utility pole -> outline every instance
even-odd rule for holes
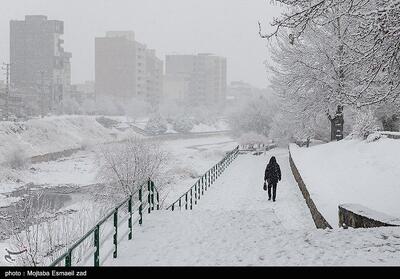
[[[3,63],[3,65],[2,69],[6,71],[6,85],[5,108],[5,117],[7,121],[9,118],[9,86],[10,68],[11,63]]]

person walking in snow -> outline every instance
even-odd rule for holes
[[[274,203],[276,199],[276,190],[278,182],[279,181],[281,180],[281,172],[280,167],[276,160],[277,159],[273,156],[272,156],[265,170],[264,181],[264,185],[265,185],[267,181],[268,185],[268,195],[269,199],[267,200],[271,200],[271,187],[273,191],[272,198]]]

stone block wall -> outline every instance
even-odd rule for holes
[[[378,212],[370,209],[361,205],[353,204],[343,204],[339,206],[339,226],[341,227],[364,228],[368,228],[386,226],[400,226],[400,219],[389,216],[383,213]]]
[[[292,158],[290,151],[289,152],[289,160],[291,169],[297,183],[300,189],[308,207],[312,216],[314,222],[317,228],[321,229],[332,228],[330,225],[323,216],[318,210],[310,195],[304,182]]]

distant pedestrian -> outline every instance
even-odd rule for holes
[[[268,182],[268,195],[269,199],[267,200],[271,200],[271,187],[273,191],[272,198],[275,203],[276,197],[276,192],[278,181],[282,180],[281,179],[281,172],[280,167],[276,160],[277,159],[273,156],[272,156],[265,170],[264,181]]]

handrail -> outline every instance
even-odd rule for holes
[[[216,164],[207,171],[197,180],[195,184],[191,187],[174,202],[165,209],[170,210],[174,211],[177,203],[181,211],[182,207],[186,210],[193,210],[193,195],[194,197],[194,204],[197,205],[198,201],[204,193],[215,181],[222,173],[232,162],[238,155],[239,151],[239,146],[229,152]]]
[[[51,267],[58,266],[65,259],[65,266],[69,268],[72,264],[72,254],[74,250],[86,240],[93,235],[94,239],[94,266],[100,266],[100,245],[104,242],[100,242],[100,228],[107,220],[113,216],[113,222],[114,232],[112,233],[113,237],[113,257],[117,258],[118,238],[118,229],[120,222],[118,222],[118,214],[119,210],[128,203],[128,212],[129,216],[128,221],[128,240],[132,240],[132,229],[133,225],[132,220],[132,215],[138,211],[139,219],[134,222],[139,221],[139,225],[142,225],[143,219],[143,212],[147,209],[149,214],[154,210],[160,210],[159,201],[159,194],[154,182],[149,178],[148,181],[141,185],[137,190],[121,203],[107,214],[93,227],[83,236],[71,245],[68,250],[51,263]],[[133,196],[138,193],[139,206],[134,213],[132,209],[133,208],[132,204]],[[147,198],[143,198],[145,194],[147,194]],[[147,187],[144,186],[147,182]]]

